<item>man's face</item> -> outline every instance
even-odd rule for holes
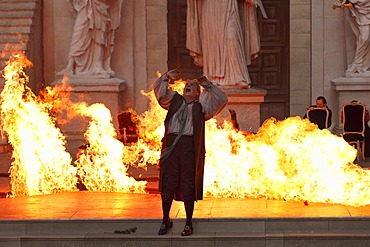
[[[324,100],[319,99],[321,100],[316,100],[316,105],[318,108],[322,108],[326,106],[325,105],[323,101]]]
[[[185,86],[184,88],[183,95],[186,100],[189,101],[197,100],[199,96],[198,87],[200,86],[193,80],[189,80],[191,81],[187,81]]]

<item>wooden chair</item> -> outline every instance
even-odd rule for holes
[[[364,104],[357,102],[352,102],[349,104],[344,104],[342,109],[343,119],[343,138],[351,145],[355,145],[357,152],[357,158],[359,161],[361,151],[362,155],[362,159],[365,160],[365,114],[366,108]]]
[[[134,143],[138,141],[138,124],[137,115],[133,112],[129,110],[120,113],[117,115],[118,125],[119,125],[118,130],[118,138],[124,145]]]
[[[327,109],[317,108],[313,108],[315,109],[307,110],[306,115],[309,121],[313,123],[317,124],[319,129],[326,129],[330,126],[328,126],[329,112]]]

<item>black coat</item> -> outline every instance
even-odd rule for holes
[[[193,139],[195,154],[195,165],[196,169],[195,176],[195,200],[203,200],[203,180],[204,174],[205,152],[205,119],[204,114],[202,110],[202,106],[199,102],[195,102],[192,107],[193,129]],[[162,140],[162,151],[165,150],[166,144],[167,135],[169,130],[169,123],[174,114],[178,111],[181,106],[184,99],[180,94],[176,93],[172,100],[164,122],[165,126],[165,132],[164,136]],[[162,182],[163,170],[161,166],[160,172],[159,187],[159,191],[162,191]],[[174,199],[182,201],[181,196],[177,192]]]

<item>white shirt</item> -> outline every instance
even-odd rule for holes
[[[205,120],[209,120],[220,112],[226,105],[228,100],[226,94],[220,90],[217,86],[211,84],[208,88],[203,90],[199,97],[199,102],[202,106],[203,112],[205,116]],[[168,80],[167,75],[163,75],[154,83],[153,88],[157,100],[161,107],[167,110],[169,109],[171,101],[176,93],[176,92],[169,88],[169,84]],[[193,135],[192,112],[193,103],[191,103],[187,106],[188,108],[188,112],[184,131],[182,135]],[[170,121],[169,126],[169,133],[178,133],[180,128],[180,123],[178,119],[178,110],[174,115]],[[185,101],[182,103],[185,104]]]

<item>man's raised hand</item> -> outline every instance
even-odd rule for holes
[[[168,77],[168,79],[172,80],[176,80],[180,79],[181,73],[181,71],[177,69],[173,69],[171,70],[170,70],[166,73]]]
[[[212,84],[211,81],[208,80],[206,76],[202,76],[197,79],[197,80],[202,87],[207,88]]]

